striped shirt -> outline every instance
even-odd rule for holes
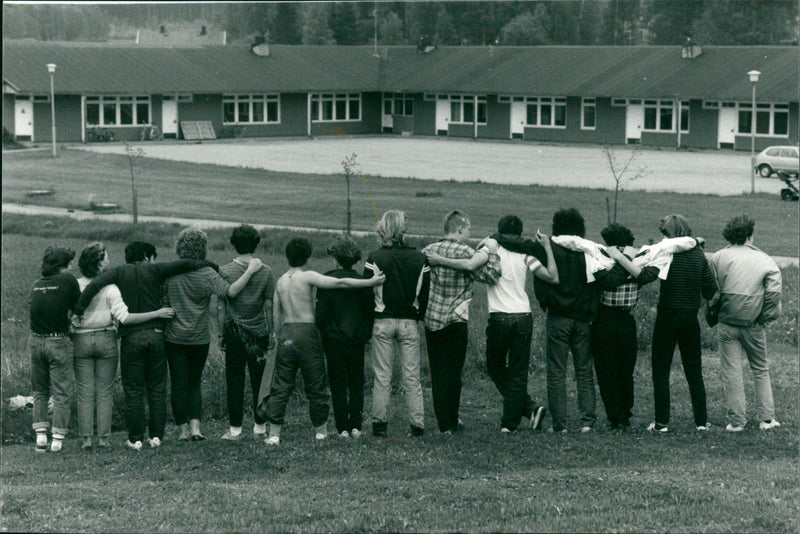
[[[243,291],[235,298],[227,298],[227,313],[230,319],[257,336],[265,336],[269,334],[264,307],[266,303],[272,303],[274,291],[274,280],[271,268],[265,264],[252,275]],[[230,284],[236,282],[246,271],[248,263],[235,258],[232,262],[220,267],[219,275]]]
[[[707,300],[711,299],[717,291],[717,285],[712,271],[702,249],[696,247],[690,250],[674,254],[667,278],[661,282],[658,309],[672,309],[677,308],[699,310],[701,303],[701,296]]]
[[[498,271],[500,267],[500,257],[493,253],[489,255],[489,260],[474,273],[454,269],[442,266],[431,267],[431,275],[428,305],[425,317],[425,325],[428,330],[435,331],[441,330],[450,324],[458,322],[467,322],[469,307],[473,295],[472,284],[473,280],[480,276],[480,271]],[[424,254],[431,251],[447,258],[456,259],[470,259],[476,253],[474,249],[459,241],[449,238],[445,238],[440,241],[429,245],[423,249]]]
[[[113,283],[102,288],[92,299],[82,315],[80,328],[73,328],[73,334],[85,333],[110,328],[117,329],[118,323],[125,321],[129,314],[128,308],[122,298],[119,288]],[[77,281],[82,292],[92,280],[82,276]]]
[[[221,297],[225,297],[230,285],[210,267],[205,267],[201,269],[169,278],[167,282],[167,297],[168,303],[175,311],[175,316],[165,329],[165,340],[177,344],[193,345],[206,344],[210,342],[209,326],[209,306],[211,294]]]

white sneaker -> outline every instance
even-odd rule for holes
[[[278,436],[271,436],[265,439],[265,444],[269,446],[276,446],[280,444],[280,437]]]
[[[319,432],[318,431],[315,435],[315,439],[318,441],[321,441],[327,439],[328,435],[327,433]]]
[[[696,430],[699,431],[706,432],[704,431],[709,431],[711,424],[709,423],[704,424],[706,425],[700,425],[696,427]]]
[[[593,430],[592,427],[588,426],[582,426],[580,430],[581,433],[588,433],[592,431]]]
[[[141,451],[143,446],[141,441],[131,442],[130,440],[126,441],[126,447],[127,447],[133,450],[140,451]]]
[[[46,452],[48,448],[48,438],[46,432],[36,432],[36,452]]]
[[[159,437],[153,437],[155,438],[148,439],[149,446],[152,448],[159,448],[161,445],[161,441]]]
[[[56,453],[61,451],[62,450],[63,442],[62,440],[54,438],[51,443],[50,446],[50,452],[52,452]]]
[[[350,433],[349,432],[345,430],[338,434],[339,437],[342,438],[346,439],[350,437]],[[317,439],[319,439],[318,437]]]
[[[253,435],[255,440],[264,439],[267,434],[266,424],[254,424],[253,429]]]
[[[744,426],[732,425],[734,424],[729,423],[724,429],[728,432],[740,432],[744,431]]]
[[[355,428],[351,430],[350,435],[355,439],[359,439],[363,433],[358,429]]]
[[[241,433],[237,434],[234,434],[229,430],[222,435],[220,439],[222,440],[231,441],[239,441],[241,438]]]
[[[500,431],[501,433],[506,434],[512,434],[513,432],[513,431],[506,427],[502,427]]]
[[[653,422],[647,427],[647,431],[651,432],[655,432],[664,433],[668,432],[669,430],[668,426],[660,424],[660,423]]]
[[[782,425],[776,420],[774,419],[766,421],[763,421],[759,423],[759,429],[764,430],[769,430],[771,429],[780,427]]]

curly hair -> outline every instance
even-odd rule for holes
[[[755,221],[746,214],[741,214],[743,215],[736,216],[727,221],[726,225],[722,233],[723,237],[730,243],[734,245],[743,245],[753,234],[755,225]]]
[[[262,239],[256,229],[252,226],[247,224],[242,224],[234,229],[229,240],[239,254],[249,254],[254,252]]]
[[[693,235],[692,230],[688,223],[687,219],[683,216],[679,214],[671,214],[660,220],[659,229],[664,236],[668,238],[683,237],[692,237]]]
[[[206,233],[197,228],[186,228],[178,234],[175,251],[180,259],[195,259],[202,260],[206,258],[208,241]]]
[[[404,236],[407,229],[405,212],[398,210],[388,210],[381,218],[377,225],[376,230],[378,237],[378,241],[381,246],[403,246]]]
[[[585,224],[584,219],[580,212],[575,208],[570,208],[566,209],[562,208],[554,213],[552,221],[552,232],[553,236],[568,235],[573,235],[581,237],[585,237]]]
[[[361,252],[356,243],[348,236],[344,235],[336,238],[332,244],[327,248],[327,253],[335,259],[343,268],[348,269],[361,259]]]
[[[634,241],[634,234],[624,225],[617,223],[612,223],[601,231],[601,235],[608,246],[632,246]]]
[[[78,265],[80,272],[87,278],[95,278],[100,272],[102,263],[106,257],[106,249],[103,243],[99,242],[92,242],[83,249],[79,258]]]

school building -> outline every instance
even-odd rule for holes
[[[54,88],[58,142],[86,142],[97,129],[113,132],[117,140],[139,140],[145,127],[158,126],[166,138],[181,138],[183,121],[209,121],[216,133],[232,129],[245,137],[394,134],[577,143],[638,144],[650,146],[749,150],[753,125],[752,85],[747,72],[757,69],[761,74],[756,86],[755,139],[757,150],[770,145],[798,145],[798,97],[800,50],[797,46],[535,47],[430,47],[422,51],[410,46],[301,46],[275,45],[186,47],[5,41],[3,53],[3,127],[22,140],[51,141],[51,78],[46,65],[55,63]]]

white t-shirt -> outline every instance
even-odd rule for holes
[[[487,292],[489,313],[531,313],[530,301],[525,289],[526,279],[528,271],[535,271],[542,265],[539,260],[532,256],[509,251],[500,245],[497,250],[500,260],[502,275],[496,284],[488,286]]]

